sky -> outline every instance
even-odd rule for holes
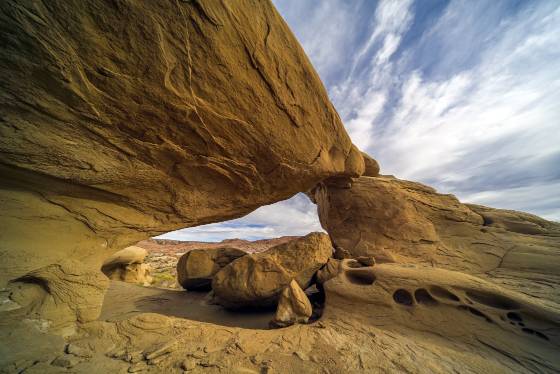
[[[461,201],[501,208],[525,211],[560,222],[560,1],[474,0],[455,1],[431,0],[361,0],[274,0],[275,5],[298,39],[325,84],[330,97],[354,143],[379,161],[382,173],[428,184],[442,193],[454,193]],[[237,237],[251,240],[288,235],[299,235],[321,230],[314,205],[301,193],[291,199],[261,208],[240,219],[176,231],[162,236],[171,239],[216,241]]]

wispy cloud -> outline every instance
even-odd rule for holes
[[[242,218],[222,223],[211,224],[180,230],[160,236],[159,238],[193,241],[220,241],[224,239],[241,238],[249,240],[287,236],[305,235],[314,231],[323,231],[318,220],[316,208],[304,194],[298,194],[288,200],[261,207],[248,215]]]

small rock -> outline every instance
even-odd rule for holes
[[[176,340],[172,340],[172,341],[164,343],[155,347],[156,348],[152,350],[148,353],[144,353],[145,358],[148,360],[153,360],[159,357],[167,354],[175,350],[176,348]]]
[[[348,251],[341,247],[337,246],[335,246],[334,255],[333,257],[336,259],[340,260],[352,258],[352,255]]]
[[[135,352],[128,352],[125,356],[125,360],[133,364],[139,362],[143,360],[144,356],[142,351],[137,351]]]
[[[84,348],[72,343],[71,343],[66,346],[65,351],[67,353],[75,356],[84,358],[88,358],[92,357],[92,352],[88,349]]]
[[[337,276],[339,271],[340,261],[332,258],[330,258],[327,263],[321,269],[317,271],[316,276],[316,280],[319,285],[321,285],[327,281]]]
[[[309,359],[309,357],[304,353],[297,351],[293,353],[295,354],[294,355],[296,356],[303,361],[308,361]]]
[[[307,323],[312,313],[312,307],[307,296],[295,280],[292,280],[288,286],[282,291],[275,316],[271,322],[271,326],[276,327],[283,327],[295,324],[296,323]]]
[[[260,372],[253,369],[242,367],[237,367],[233,369],[232,374],[259,374]]]
[[[272,373],[272,367],[270,365],[266,364],[265,364],[261,366],[260,370],[260,374],[268,374]]]
[[[194,369],[197,365],[197,361],[193,358],[188,358],[184,360],[183,360],[181,364],[181,368],[186,371],[189,371]]]
[[[130,373],[134,373],[143,371],[148,370],[148,366],[146,362],[139,362],[132,365],[128,368],[128,372]]]
[[[374,266],[376,263],[375,258],[371,256],[360,256],[355,259],[359,262],[359,263],[365,266]]]
[[[64,355],[57,357],[51,364],[51,365],[60,367],[69,368],[70,368],[76,365],[81,362],[80,358],[77,357],[73,355],[68,354],[64,354]]]
[[[316,324],[312,325],[317,328],[325,329],[326,327],[326,325],[321,321],[317,322]]]

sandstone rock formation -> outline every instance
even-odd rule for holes
[[[217,302],[229,308],[235,308],[251,306],[270,306],[276,304],[282,290],[294,279],[303,290],[308,287],[315,274],[328,260],[332,254],[332,246],[329,236],[323,233],[311,233],[301,238],[273,247],[267,251],[242,257],[234,261],[216,273],[212,283],[212,287]]]
[[[9,285],[3,290],[5,295],[0,302],[13,304],[10,309],[2,314],[5,325],[13,329],[19,321],[34,323],[36,328],[43,333],[49,331],[66,335],[74,332],[72,323],[76,321],[83,322],[94,320],[98,315],[102,305],[104,292],[109,283],[106,277],[98,270],[93,271],[78,261],[72,260],[64,260],[59,263],[37,269],[11,281]]]
[[[509,272],[524,270],[536,271],[542,274],[554,274],[560,263],[553,248],[560,246],[560,225],[529,214],[462,204],[452,195],[439,194],[434,189],[421,184],[397,179],[392,177],[362,177],[354,180],[350,189],[343,189],[323,184],[314,190],[321,224],[329,233],[335,246],[343,248],[354,256],[371,255],[379,262],[408,262],[425,264],[472,273],[483,273],[504,276]]]
[[[365,167],[364,171],[363,176],[375,177],[379,176],[380,168],[379,163],[374,159],[366,153],[362,152],[361,154],[362,154],[364,161]]]
[[[293,280],[285,287],[280,296],[275,316],[271,322],[271,326],[276,327],[284,327],[299,323],[307,323],[312,314],[312,306],[307,296],[295,280]]]
[[[0,372],[31,373],[70,372],[145,372],[318,373],[405,372],[409,373],[494,372],[560,373],[560,225],[528,214],[465,204],[421,184],[380,176],[378,164],[353,147],[318,77],[291,32],[269,1],[180,1],[0,1],[0,153],[0,205]],[[201,295],[110,281],[99,271],[105,257],[138,241],[171,230],[239,217],[258,207],[309,190],[337,252],[334,260],[329,236],[317,233],[277,246],[264,253],[241,257],[218,271],[212,282],[219,302],[229,307],[274,305],[282,292],[300,295],[312,280],[326,295],[326,307],[319,322],[266,331],[260,326],[235,324],[231,311],[203,302]],[[308,305],[288,303],[285,295],[277,320],[293,320],[308,314]],[[251,322],[264,317],[254,312],[238,319]]]
[[[152,278],[150,274],[151,270],[150,266],[143,262],[148,254],[148,253],[145,249],[135,246],[131,246],[117,252],[108,258],[103,264],[101,270],[109,279],[122,281],[130,283],[136,283],[146,285],[152,284]]]
[[[236,259],[244,256],[248,253],[235,248],[223,247],[224,248],[206,249],[194,249],[182,255],[177,263],[177,279],[179,284],[184,288],[188,290],[207,290],[211,289],[212,280],[215,274],[224,267]]]
[[[93,272],[108,255],[140,240],[173,230],[242,216],[260,206],[282,200],[311,187],[324,178],[335,175],[360,175],[364,164],[350,140],[320,80],[298,42],[270,2],[237,1],[228,3],[191,1],[152,2],[56,0],[46,2],[22,1],[0,3],[0,58],[0,119],[0,151],[3,155],[0,170],[0,202],[3,214],[0,218],[0,287],[34,270],[61,263],[62,259],[78,259]]]
[[[469,367],[482,372],[518,371],[523,372],[553,372],[560,367],[557,350],[560,345],[560,311],[556,303],[550,303],[550,298],[536,298],[527,294],[523,288],[513,290],[465,273],[414,264],[382,264],[371,267],[356,267],[352,260],[344,260],[339,262],[337,275],[324,283],[328,305],[323,318],[327,320],[349,315],[357,316],[363,325],[382,326],[383,331],[401,337],[405,335],[414,338],[419,347],[415,348],[416,353],[426,350],[426,354],[422,353],[424,367],[418,367],[420,372],[438,371]],[[459,350],[449,355],[444,353],[453,347]],[[395,338],[396,344],[404,344],[400,338]],[[486,360],[482,358],[487,354],[494,358]],[[407,363],[407,368],[415,367]]]

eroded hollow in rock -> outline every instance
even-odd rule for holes
[[[430,287],[430,290],[431,294],[438,298],[443,299],[454,302],[458,302],[460,301],[459,297],[454,294],[448,290],[442,287],[435,285]]]
[[[418,304],[433,305],[437,305],[438,301],[434,299],[426,289],[420,288],[422,289],[417,289],[414,294],[416,301]]]
[[[520,314],[519,314],[515,312],[508,312],[507,314],[507,318],[512,321],[517,322],[522,322],[523,320]]]
[[[475,316],[483,318],[489,323],[493,323],[493,320],[485,314],[477,309],[467,305],[460,305],[457,307],[461,310],[464,310],[469,312],[470,313]]]
[[[358,285],[372,285],[376,280],[374,273],[368,269],[361,270],[355,269],[357,270],[350,270],[346,271],[346,276],[349,282]]]
[[[538,331],[528,328],[522,328],[522,331],[527,334],[536,336],[537,337],[544,340],[549,340],[548,336]]]
[[[412,296],[410,292],[404,289],[399,289],[394,292],[393,297],[394,301],[398,303],[399,304],[407,306],[412,306],[414,303]]]
[[[488,292],[484,292],[477,290],[468,290],[466,292],[467,296],[477,303],[492,307],[497,309],[508,310],[517,309],[520,307],[517,302],[505,296],[493,293]]]

